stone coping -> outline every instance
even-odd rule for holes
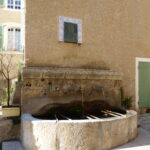
[[[52,150],[60,149],[71,150],[81,149],[94,150],[104,150],[113,148],[117,146],[119,146],[128,142],[134,139],[137,135],[137,113],[134,111],[128,111],[127,115],[125,115],[121,117],[116,117],[104,119],[82,120],[69,120],[65,121],[51,120],[43,120],[37,119],[33,117],[29,114],[23,114],[22,117],[22,136],[21,134],[23,146],[28,150],[34,149],[39,150],[51,149]]]
[[[84,123],[88,122],[86,123],[91,122],[104,122],[108,121],[106,122],[110,121],[119,120],[132,117],[137,115],[137,112],[136,112],[132,110],[129,111],[128,110],[126,115],[119,116],[117,117],[113,117],[101,119],[95,119],[87,120],[89,119],[74,120],[50,120],[38,119],[34,117],[30,114],[23,114],[22,117],[23,120],[26,120],[34,122],[41,122],[45,123],[43,122],[55,123],[59,122],[60,123]]]
[[[42,78],[59,79],[94,79],[96,80],[101,79],[118,80],[122,80],[123,75],[122,73],[110,70],[91,69],[71,68],[65,68],[47,67],[25,67],[23,70],[23,79]]]

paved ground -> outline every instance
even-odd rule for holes
[[[21,145],[19,141],[11,141],[9,142],[3,142],[2,146],[2,150],[24,150]]]
[[[138,129],[138,136],[135,140],[120,147],[113,149],[116,150],[150,150],[150,114],[143,114],[145,115],[141,115],[139,118],[139,125],[140,127]]]
[[[150,113],[146,113],[148,114],[144,114],[139,117],[139,124],[141,127],[141,128],[145,129],[145,130],[150,132]]]

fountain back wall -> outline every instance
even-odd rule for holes
[[[94,102],[101,105],[101,107],[108,105],[117,107],[121,106],[120,90],[122,77],[121,73],[109,70],[84,69],[68,68],[52,68],[48,67],[48,68],[44,67],[40,68],[41,67],[28,67],[24,68],[23,72],[22,95],[21,99],[22,109],[23,113],[28,113],[36,115],[44,114],[52,108],[62,105],[66,105],[71,106],[77,103]]]

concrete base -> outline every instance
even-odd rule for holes
[[[20,115],[20,107],[6,107],[2,108],[2,116],[3,118],[12,117],[19,117]]]
[[[49,150],[47,149],[56,150],[56,149],[63,150],[103,150],[110,149],[117,146],[124,144],[133,139],[137,136],[137,113],[133,111],[129,111],[127,115],[126,116],[116,117],[104,119],[80,120],[69,120],[65,121],[51,120],[41,120],[34,118],[30,115],[26,114],[22,116],[22,143],[26,150]]]

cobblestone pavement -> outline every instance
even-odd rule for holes
[[[150,113],[145,114],[141,115],[139,117],[139,126],[147,131],[149,131],[150,133]]]
[[[139,125],[138,131],[138,135],[136,139],[120,147],[113,149],[116,150],[150,150],[150,113],[148,114],[144,114],[139,116],[138,121],[139,121],[138,125]]]

